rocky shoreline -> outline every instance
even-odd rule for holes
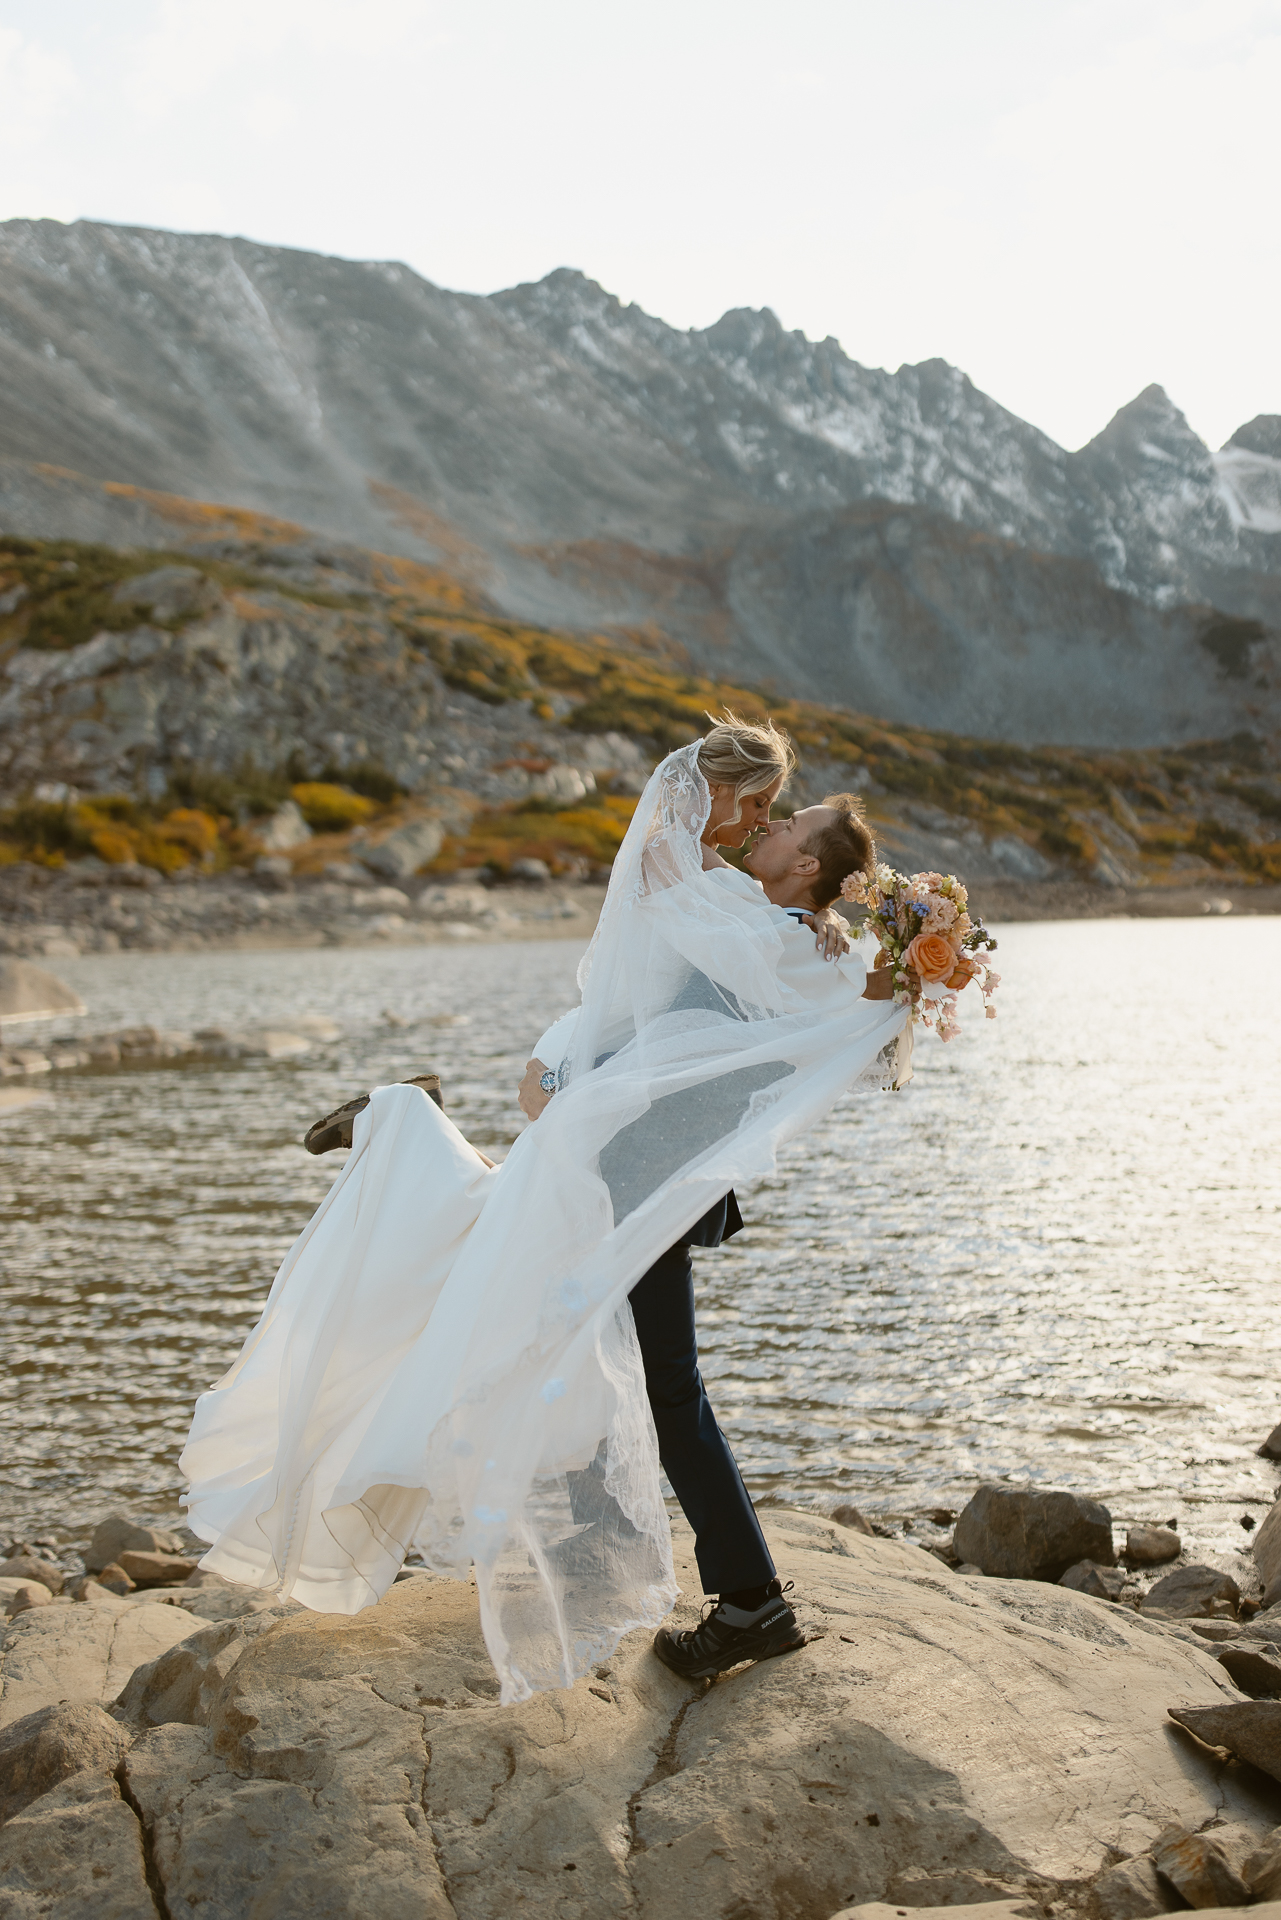
[[[331,946],[414,945],[466,940],[590,937],[604,893],[603,886],[538,880],[490,889],[471,877],[445,884],[413,875],[398,885],[383,884],[355,864],[341,874],[295,879],[285,858],[261,861],[258,870],[198,879],[188,868],[168,877],[142,866],[51,870],[20,862],[0,869],[0,953],[23,958],[55,958],[125,950],[171,952]]]
[[[762,1513],[775,1556],[795,1580],[808,1644],[798,1653],[689,1687],[657,1663],[640,1629],[572,1689],[503,1709],[481,1639],[474,1588],[407,1567],[379,1605],[353,1617],[312,1614],[199,1571],[183,1538],[112,1515],[100,1525],[76,1570],[41,1558],[52,1542],[16,1542],[0,1581],[10,1618],[0,1651],[0,1911],[16,1920],[152,1920],[155,1915],[492,1920],[552,1910],[576,1920],[662,1920],[696,1910],[731,1920],[871,1920],[982,1907],[987,1920],[1130,1920],[1194,1907],[1274,1920],[1281,1884],[1281,1499],[1257,1535],[1255,1592],[1187,1562],[1164,1528],[1132,1529],[1118,1555],[1107,1510],[1076,1495],[984,1486],[933,1550],[878,1535],[856,1511]],[[682,1626],[697,1619],[691,1539],[674,1519]],[[1078,1551],[1096,1573],[1127,1565],[1140,1577],[1126,1605],[1092,1592]]]
[[[0,868],[0,954],[40,960],[116,951],[191,952],[570,938],[589,939],[604,897],[604,884],[535,877],[494,886],[466,873],[445,881],[415,874],[388,885],[354,863],[318,876],[295,875],[287,858],[267,856],[254,870],[204,877],[187,868],[166,876],[141,865],[113,867],[80,863],[58,870],[21,862]],[[989,923],[1050,919],[1281,913],[1281,887],[1110,888],[1081,883],[990,881],[973,885],[970,896]]]

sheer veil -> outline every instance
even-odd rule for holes
[[[904,1022],[900,1009],[860,999],[742,876],[704,873],[699,839],[711,806],[695,743],[666,756],[647,784],[617,858],[596,933],[578,971],[582,1000],[559,1092],[495,1173],[485,1173],[451,1124],[413,1087],[380,1088],[357,1123],[354,1151],[335,1188],[282,1267],[262,1319],[234,1368],[200,1403],[185,1459],[192,1526],[213,1544],[205,1564],[332,1610],[354,1611],[385,1592],[411,1546],[437,1572],[476,1579],[485,1637],[507,1701],[575,1681],[635,1626],[657,1624],[675,1599],[669,1523],[628,1292],[648,1266],[731,1186],[771,1171],[779,1145],[812,1122],[886,1051]]]

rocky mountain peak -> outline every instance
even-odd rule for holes
[[[1225,444],[1224,451],[1234,448],[1281,460],[1281,414],[1259,414],[1236,430]]]
[[[1161,385],[1153,383],[1119,409],[1101,432],[1082,449],[1083,455],[1100,454],[1132,464],[1158,459],[1173,459],[1212,471],[1209,449],[1195,432]]]

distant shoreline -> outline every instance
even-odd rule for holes
[[[294,881],[275,887],[254,876],[230,875],[170,882],[113,875],[87,886],[71,874],[34,878],[0,868],[0,956],[49,962],[101,953],[131,952],[181,953],[432,946],[558,939],[589,940],[606,892],[603,885],[560,881],[492,886],[411,881],[417,892]],[[970,885],[971,906],[991,924],[1028,921],[1281,914],[1281,886],[1232,883],[1114,888],[1085,882],[988,880]]]

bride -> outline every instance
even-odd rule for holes
[[[628,1292],[674,1243],[689,1237],[736,1183],[770,1173],[779,1146],[814,1121],[861,1075],[881,1078],[906,1012],[865,996],[862,965],[826,966],[754,880],[721,862],[714,849],[764,822],[792,764],[784,736],[730,719],[663,760],[646,786],[614,866],[596,933],[579,969],[581,1006],[539,1043],[549,1101],[500,1166],[491,1168],[417,1085],[379,1088],[355,1121],[349,1162],[281,1266],[262,1316],[229,1374],[199,1400],[183,1460],[191,1528],[210,1545],[203,1566],[319,1610],[352,1613],[382,1597],[412,1547],[435,1573],[476,1580],[485,1639],[507,1703],[574,1682],[637,1626],[657,1626],[677,1596],[655,1430]]]

